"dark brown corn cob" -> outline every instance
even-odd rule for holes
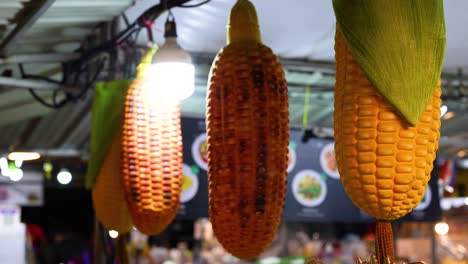
[[[288,155],[289,131],[288,96],[287,87],[282,68],[278,59],[269,48],[260,43],[241,44],[233,43],[223,49],[218,55],[212,67],[208,93],[207,110],[207,117],[210,218],[216,237],[230,253],[240,258],[249,259],[256,257],[271,243],[281,220],[286,190],[286,174]]]

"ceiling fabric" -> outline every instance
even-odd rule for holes
[[[251,0],[256,7],[261,28],[263,41],[275,51],[281,58],[290,58],[334,61],[334,49],[335,17],[333,12],[331,0]],[[196,8],[175,8],[174,12],[178,26],[179,40],[180,45],[189,51],[215,53],[225,44],[226,36],[226,26],[229,12],[235,1],[219,0],[213,0],[207,4]],[[468,0],[445,0],[444,3],[447,32],[447,50],[444,71],[453,71],[460,67],[468,67],[468,45],[466,39],[468,35],[468,17],[464,14],[468,7]],[[130,19],[134,19],[145,10],[155,3],[153,1],[137,0],[135,5],[126,11]],[[163,43],[162,31],[166,15],[165,14],[156,21],[155,35],[157,43]]]

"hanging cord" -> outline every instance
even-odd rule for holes
[[[92,86],[95,82],[104,68],[106,60],[106,57],[97,62],[98,66],[91,79],[86,82],[83,89],[76,95],[75,95],[62,89],[57,89],[53,91],[52,96],[52,103],[48,102],[40,96],[37,93],[34,89],[28,89],[32,97],[40,103],[48,108],[57,109],[62,107],[71,101],[75,102],[81,100],[85,96],[87,92]],[[29,79],[44,80],[52,83],[61,85],[63,86],[65,82],[65,77],[61,82],[53,80],[49,78],[42,76],[32,75],[26,74],[23,65],[19,63],[19,67],[22,78]],[[81,66],[80,69],[75,76],[74,85],[78,84],[79,76],[82,72]],[[65,93],[65,97],[59,101],[58,100],[59,91],[63,91]]]
[[[307,130],[308,126],[308,116],[309,112],[310,96],[310,86],[306,86],[305,88],[305,92],[304,109],[302,123],[303,130]]]
[[[196,4],[186,4],[194,0],[174,0],[170,1],[162,0],[160,4],[155,5],[147,10],[142,14],[131,24],[124,13],[123,18],[126,25],[126,28],[120,32],[113,38],[94,48],[85,51],[84,42],[76,52],[82,52],[81,58],[78,62],[79,64],[87,62],[98,55],[104,53],[108,54],[113,52],[118,48],[123,48],[123,44],[129,46],[130,48],[135,47],[140,31],[146,27],[148,34],[148,38],[153,44],[154,38],[152,30],[154,20],[164,12],[169,10],[169,14],[173,19],[173,15],[170,9],[174,7],[192,8],[200,6],[210,2],[212,0],[206,0]],[[98,64],[98,68],[91,81],[87,82],[84,88],[77,96],[62,89],[54,90],[52,94],[52,102],[48,102],[43,98],[33,89],[29,89],[31,96],[40,103],[45,106],[50,108],[57,109],[62,107],[71,101],[77,101],[83,97],[97,79],[99,75],[102,71],[105,65],[105,60],[101,60]],[[43,80],[63,85],[68,82],[64,81],[60,82],[41,76],[37,76],[25,74],[22,68],[23,78],[38,79]],[[74,84],[78,83],[79,78],[84,71],[80,66],[75,76],[75,80]],[[63,92],[65,96],[62,100],[58,100],[59,92]],[[63,72],[64,77],[69,71],[64,68]]]
[[[128,264],[129,262],[129,258],[127,248],[127,243],[126,234],[121,234],[117,239],[116,251],[116,255],[117,263],[122,264]]]
[[[128,18],[125,13],[122,13],[122,17],[127,28],[128,27],[130,26],[130,22],[129,22]]]
[[[377,260],[379,264],[389,264],[394,263],[395,259],[394,255],[393,240],[393,234],[391,222],[383,220],[378,220],[376,227],[376,239],[375,248]]]
[[[304,109],[302,122],[303,134],[301,141],[304,143],[308,142],[310,138],[314,137],[314,134],[312,129],[308,129],[308,120],[310,101],[310,86],[306,86],[305,89]]]
[[[142,21],[147,30],[148,38],[152,45],[154,43],[153,30],[152,32],[153,25],[153,21],[149,20],[144,17],[142,17]]]
[[[70,96],[70,100],[73,101],[77,101],[79,100],[86,95],[87,92],[97,80],[100,74],[104,68],[105,66],[106,58],[103,58],[97,63],[98,65],[97,69],[94,73],[93,77],[85,84],[85,88],[76,96],[69,94]]]
[[[52,97],[52,103],[47,102],[43,98],[38,95],[34,89],[28,89],[29,92],[33,98],[43,105],[50,108],[56,109],[61,107],[66,104],[67,96],[67,94],[65,94],[65,98],[63,99],[59,102],[57,102],[58,90],[54,90]],[[41,80],[46,81],[51,83],[63,85],[64,79],[60,82],[43,76],[33,75],[28,74],[26,73],[22,64],[18,64],[21,76],[24,79],[30,79]],[[63,65],[62,63],[62,67],[63,69]]]
[[[88,50],[84,50],[83,46],[77,51],[82,51],[83,55],[82,60],[86,60],[95,56],[100,53],[107,52],[116,48],[118,43],[123,43],[131,36],[136,32],[140,30],[145,27],[145,25],[142,18],[145,18],[146,20],[153,21],[157,18],[163,13],[169,9],[176,7],[191,8],[201,6],[211,1],[206,0],[197,4],[186,4],[194,0],[173,0],[169,1],[165,0],[161,0],[160,3],[155,5],[148,9],[142,14],[133,22],[128,25],[125,29],[118,33],[115,37],[108,41],[94,48]]]
[[[192,8],[201,6],[210,2],[212,0],[206,0],[197,4],[187,5],[182,5],[178,7],[185,8]]]

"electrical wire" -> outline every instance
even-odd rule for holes
[[[106,58],[104,58],[98,63],[98,67],[90,81],[87,82],[84,89],[76,96],[70,94],[71,100],[73,101],[77,101],[81,99],[92,86],[97,80],[97,79],[104,68],[106,60]]]
[[[201,6],[210,2],[212,1],[210,0],[206,0],[204,1],[196,4],[188,5],[181,5],[177,7],[186,8],[192,8]]]
[[[40,103],[45,106],[49,108],[57,109],[62,107],[71,101],[78,101],[84,97],[89,89],[90,89],[97,79],[104,68],[106,60],[106,57],[97,62],[98,66],[91,79],[87,81],[83,88],[77,95],[73,95],[73,94],[62,89],[57,89],[53,91],[52,98],[52,103],[48,102],[40,96],[37,93],[34,89],[28,89],[32,97]],[[46,77],[34,75],[30,75],[26,74],[22,65],[20,63],[20,71],[23,78],[28,79],[38,79],[47,81],[52,83],[59,84],[64,84],[63,82],[59,82]],[[81,68],[75,76],[74,84],[76,85],[83,70]],[[59,91],[64,91],[65,96],[61,101],[57,101]]]
[[[128,18],[124,12],[122,15],[124,21],[126,25],[126,27],[129,27],[130,25]]]
[[[125,48],[126,45],[130,50],[134,50],[140,33],[142,29],[146,28],[148,34],[148,38],[152,43],[154,39],[152,28],[154,20],[167,10],[172,15],[171,9],[175,7],[192,8],[201,6],[210,2],[212,0],[207,0],[194,4],[186,4],[194,0],[163,0],[158,4],[151,7],[142,14],[133,22],[129,23],[128,19],[124,13],[122,16],[127,27],[120,32],[113,38],[96,47],[89,50],[85,50],[83,43],[77,51],[82,53],[81,58],[71,64],[62,64],[64,78],[61,82],[42,76],[30,75],[26,74],[20,63],[20,71],[23,78],[40,79],[57,84],[64,85],[67,81],[67,74],[74,71],[68,67],[78,69],[75,74],[72,84],[77,85],[83,72],[88,69],[86,66],[83,70],[82,65],[89,63],[92,59],[100,54],[105,53],[110,54],[116,51],[117,48]],[[76,95],[73,94],[63,89],[54,90],[52,96],[52,103],[48,102],[38,95],[35,90],[29,89],[30,95],[43,105],[47,107],[56,109],[62,107],[69,102],[80,100],[86,93],[97,79],[105,66],[106,59],[102,59],[97,63],[98,66],[91,79],[87,81],[83,89]],[[58,101],[59,92],[63,92],[65,96],[62,100]],[[134,52],[131,57],[136,57],[137,53]],[[130,58],[130,63],[136,58]]]

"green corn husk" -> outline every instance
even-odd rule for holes
[[[333,0],[333,4],[337,22],[341,29],[351,53],[363,71],[371,82],[387,101],[412,125],[416,124],[426,108],[439,80],[442,69],[446,43],[443,4],[443,0]]]
[[[120,129],[125,95],[130,82],[126,80],[115,80],[108,82],[100,82],[96,83],[93,98],[91,125],[90,148],[90,157],[87,169],[85,186],[90,189],[93,185],[106,156],[115,134]]]

